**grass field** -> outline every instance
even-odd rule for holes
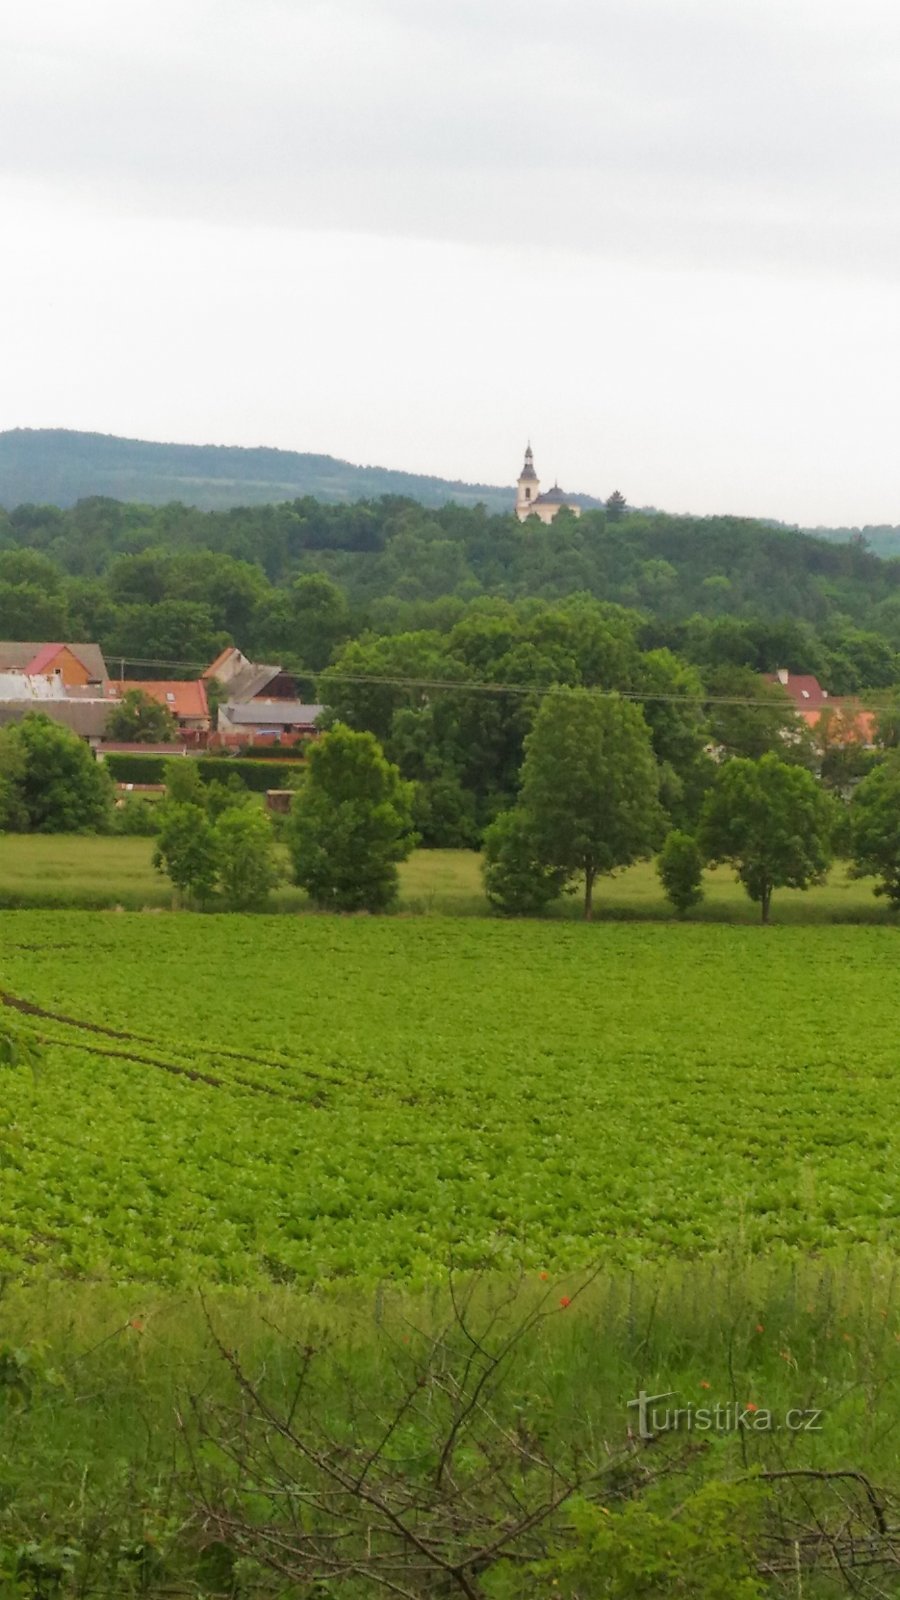
[[[169,909],[172,905],[171,885],[152,866],[153,841],[146,838],[0,835],[0,908]],[[457,916],[486,915],[490,910],[482,889],[479,855],[466,851],[417,851],[400,869],[400,912]],[[773,899],[772,920],[781,924],[858,922],[894,925],[897,919],[873,891],[873,880],[852,880],[843,864],[836,865],[826,885],[807,891],[777,890]],[[652,863],[641,863],[610,879],[601,879],[596,892],[596,918],[664,920],[673,916]],[[760,914],[726,868],[705,874],[706,899],[692,914],[691,921],[754,923]],[[287,881],[287,854],[282,852],[285,880],[272,897],[272,911],[295,911],[307,909],[306,895]],[[579,898],[573,896],[562,899],[549,915],[574,920],[580,916]]]

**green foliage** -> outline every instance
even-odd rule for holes
[[[855,791],[850,807],[852,850],[855,870],[860,875],[872,875],[879,879],[874,893],[887,898],[893,909],[900,909],[900,758],[893,752],[891,757],[869,774]]]
[[[220,893],[228,908],[236,911],[255,910],[264,905],[278,877],[274,856],[273,830],[265,811],[244,804],[224,810],[218,817],[215,828],[216,858]]]
[[[521,809],[514,809],[500,814],[485,832],[483,844],[483,872],[485,891],[489,902],[498,910],[511,915],[538,915],[563,893],[567,875],[564,869],[546,864],[539,854],[528,818]]]
[[[106,724],[105,737],[112,740],[143,743],[165,743],[174,740],[177,734],[177,724],[169,710],[144,691],[137,689],[127,690],[111,710]]]
[[[479,833],[475,812],[475,801],[472,794],[464,788],[458,774],[446,772],[415,784],[413,807],[413,822],[421,844],[425,848],[448,849],[472,849],[478,847]]]
[[[669,831],[657,863],[657,870],[667,897],[678,914],[683,915],[703,899],[702,875],[704,863],[702,854],[695,838],[691,835],[677,829]]]
[[[116,783],[165,784],[167,760],[164,756],[125,753],[109,751],[104,753],[103,758],[107,771]]]
[[[104,766],[96,760],[88,745],[73,733],[40,713],[32,713],[3,731],[0,740],[0,804],[7,829],[45,833],[89,833],[110,831],[113,818],[113,788]]]
[[[0,1068],[13,1069],[25,1066],[35,1075],[43,1060],[43,1052],[40,1044],[33,1031],[8,1019],[8,1015],[0,1008]]]
[[[710,1482],[689,1493],[670,1511],[639,1498],[613,1510],[582,1500],[571,1504],[569,1515],[575,1538],[561,1541],[555,1553],[516,1578],[486,1590],[493,1600],[518,1600],[535,1594],[534,1579],[542,1579],[561,1600],[674,1600],[764,1600],[767,1591],[756,1571],[755,1546],[761,1534],[763,1495],[761,1485]]]
[[[835,805],[809,772],[769,754],[756,761],[738,758],[724,764],[704,803],[698,843],[710,862],[730,862],[751,899],[760,904],[762,921],[768,921],[772,891],[780,886],[802,889],[823,881],[832,859],[832,838],[837,820]]]
[[[647,725],[638,707],[622,700],[572,688],[545,696],[526,741],[520,804],[537,857],[548,867],[559,868],[568,877],[583,876],[585,884],[585,917],[591,917],[594,879],[650,853],[662,829],[662,811],[658,800],[659,778]]]
[[[216,778],[204,784],[197,793],[196,803],[204,805],[208,816],[215,822],[224,812],[238,808],[243,808],[253,805],[251,793],[238,772],[227,770],[223,780]]]
[[[756,671],[744,666],[720,666],[707,671],[705,677],[709,698],[708,709],[710,738],[726,755],[756,759],[772,751],[782,756],[790,749],[785,736],[795,742],[803,737],[797,723],[793,705],[781,687],[761,681]]]
[[[396,899],[398,881],[396,863],[409,856],[416,842],[412,814],[414,789],[386,759],[374,735],[356,732],[339,724],[311,748],[305,781],[294,799],[288,838],[296,882],[307,890],[316,905],[336,910],[384,910]]]
[[[152,837],[158,833],[162,814],[160,805],[139,794],[129,794],[116,807],[114,818],[115,831],[124,835]]]
[[[152,861],[157,870],[166,874],[181,897],[202,907],[208,904],[215,892],[218,877],[219,855],[215,830],[201,804],[169,797],[162,808],[163,814]]]
[[[202,807],[204,803],[203,787],[199,766],[196,760],[188,756],[180,756],[165,760],[163,771],[166,788],[166,801],[177,805],[188,804]]]

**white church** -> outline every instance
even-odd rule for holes
[[[570,511],[577,517],[581,515],[581,507],[571,502],[555,482],[549,491],[541,493],[539,480],[535,471],[530,442],[526,449],[523,469],[518,479],[515,508],[519,521],[523,521],[534,515],[547,524],[551,523],[559,510],[564,508]]]

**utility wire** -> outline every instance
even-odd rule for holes
[[[342,673],[327,667],[322,673],[298,672],[290,675],[317,679],[325,675],[327,682],[438,691],[467,692],[504,695],[545,697],[565,693],[569,685],[540,686],[531,684],[513,684],[487,680],[424,678],[388,675]],[[577,686],[598,697],[689,706],[721,705],[778,710],[800,709],[787,700],[783,704],[773,698],[713,695],[687,695],[645,691],[638,689],[607,689],[597,686]],[[109,658],[127,666],[163,667],[202,672],[207,671],[207,664],[134,658],[117,655]],[[856,712],[876,711],[882,708],[855,697],[851,709]],[[811,710],[843,709],[833,702],[827,701]]]

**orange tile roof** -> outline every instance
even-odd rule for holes
[[[203,719],[209,716],[205,685],[201,680],[193,681],[174,680],[170,681],[147,681],[122,680],[107,683],[107,696],[111,699],[120,699],[125,692],[139,690],[167,708],[176,719]]]

